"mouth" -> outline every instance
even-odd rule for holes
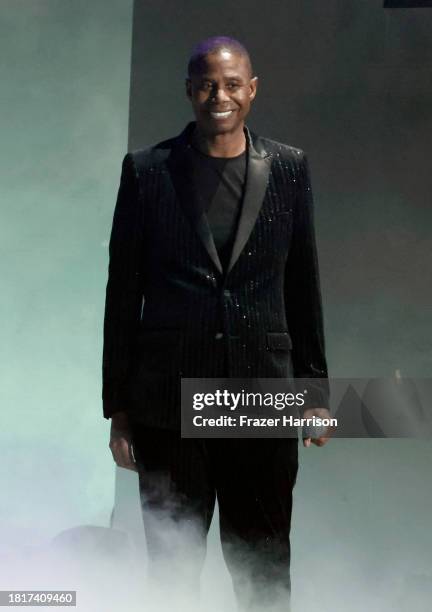
[[[234,111],[232,110],[229,110],[221,112],[211,111],[210,112],[210,116],[215,119],[219,120],[228,118]]]

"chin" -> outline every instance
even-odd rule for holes
[[[225,124],[218,124],[211,122],[200,123],[200,127],[204,133],[211,135],[215,135],[233,132],[239,129],[239,123],[234,123],[236,124],[226,122]]]

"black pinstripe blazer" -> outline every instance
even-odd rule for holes
[[[313,222],[313,204],[307,160],[302,150],[256,135],[245,127],[248,157],[245,191],[236,235],[228,268],[223,271],[199,195],[194,190],[189,159],[191,134],[196,122],[190,122],[179,136],[128,154],[124,158],[109,247],[110,256],[104,321],[103,372],[103,414],[108,419],[115,411],[128,411],[132,419],[153,426],[176,428],[180,422],[180,377],[287,377],[318,378],[327,376],[318,267]]]

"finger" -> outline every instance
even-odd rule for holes
[[[134,453],[133,445],[132,442],[129,442],[128,447],[129,464],[129,468],[127,469],[130,469],[134,471],[138,471],[136,463],[136,459]]]
[[[327,443],[329,439],[330,438],[325,437],[321,437],[319,438],[314,438],[312,439],[312,443],[320,447]]]
[[[130,471],[138,472],[138,470],[136,464],[133,463],[129,463],[129,464],[121,466],[122,467],[125,469],[132,470]]]
[[[117,461],[115,462],[117,466],[122,468],[137,472],[138,471],[136,466],[137,465],[133,463],[121,462]]]
[[[327,426],[326,431],[325,430],[324,435],[320,436],[317,438],[312,438],[312,443],[318,446],[322,446],[327,443],[332,436],[337,427],[333,426]]]
[[[116,464],[120,467],[134,471],[138,471],[134,455],[133,450],[132,444],[127,441],[123,439],[117,441],[113,443],[111,448],[114,460]]]
[[[133,462],[124,457],[123,456],[119,458],[117,457],[113,454],[114,458],[114,460],[117,466],[122,468],[127,469],[134,471],[138,471],[137,468],[136,463]]]
[[[110,446],[115,463],[120,467],[125,467],[132,463],[133,463],[129,454],[129,448],[127,442],[124,440],[114,441]]]
[[[130,470],[133,472],[138,472],[138,470],[136,464],[129,461],[130,462],[122,463],[121,465],[118,463],[116,464],[117,466],[122,468],[125,470]]]
[[[318,438],[322,441],[322,444],[326,444],[333,436],[334,432],[338,429],[334,426],[329,426],[326,430],[323,435]]]

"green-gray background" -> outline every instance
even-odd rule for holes
[[[218,3],[159,1],[138,2],[135,9],[130,117],[129,94],[133,14],[131,1],[0,0],[1,127],[1,389],[2,498],[0,532],[4,548],[41,545],[61,531],[79,525],[108,526],[115,498],[117,511],[114,524],[136,534],[141,529],[134,473],[115,472],[108,447],[109,423],[102,418],[100,387],[103,307],[107,268],[107,247],[122,157],[127,150],[177,134],[191,117],[182,89],[187,53],[197,39],[219,33],[237,36],[250,47],[261,82],[250,126],[258,132],[306,149],[312,166],[330,369],[337,376],[390,376],[397,367],[410,376],[429,376],[431,360],[430,226],[430,167],[432,10],[384,11],[379,0],[294,1]],[[302,610],[426,610],[431,596],[432,539],[429,520],[432,497],[430,473],[432,454],[429,442],[403,440],[333,441],[326,448],[303,451],[295,499],[292,539],[293,602]],[[231,590],[220,554],[216,519],[210,533],[209,560],[203,584],[213,581],[208,568],[219,570],[222,589]]]
[[[132,9],[131,1],[92,2],[60,0],[0,1],[1,124],[0,178],[1,200],[1,400],[2,498],[0,524],[10,537],[21,537],[14,530],[53,534],[65,527],[82,523],[106,524],[112,509],[114,470],[107,443],[108,422],[101,417],[100,383],[101,361],[101,337],[107,262],[107,247],[121,159],[127,147]]]

